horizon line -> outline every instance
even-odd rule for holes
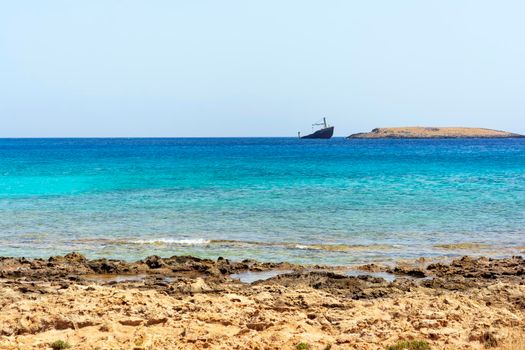
[[[216,139],[225,138],[300,138],[297,136],[7,136],[0,136],[0,139],[163,139],[186,138],[218,138]],[[334,136],[331,138],[346,138],[347,136],[340,135],[338,136]]]

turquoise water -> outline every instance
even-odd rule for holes
[[[152,254],[164,256],[187,254],[214,258],[221,256],[233,259],[253,258],[260,260],[336,264],[349,264],[426,256],[453,256],[467,253],[497,256],[516,254],[525,243],[525,139],[371,140],[301,140],[293,138],[251,138],[201,139],[0,139],[0,256],[46,257],[76,250],[92,257],[139,259]],[[473,243],[478,245],[444,247],[440,244]]]

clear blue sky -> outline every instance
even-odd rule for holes
[[[325,115],[336,128],[336,135],[344,135],[381,126],[423,125],[428,126],[478,126],[525,133],[525,1],[447,0],[295,1],[197,0],[173,1],[71,0],[0,1],[0,137],[96,136],[295,136],[298,130],[307,131],[311,123]]]

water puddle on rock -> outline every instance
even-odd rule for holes
[[[291,270],[270,270],[266,271],[249,271],[233,274],[229,276],[234,279],[239,279],[241,283],[245,283],[249,284],[258,281],[265,280],[281,275],[290,273],[294,272]]]
[[[81,276],[89,281],[101,283],[114,283],[135,282],[139,282],[144,281],[147,275],[121,275],[101,274],[95,274],[91,275],[87,275]]]

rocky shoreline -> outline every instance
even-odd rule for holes
[[[497,348],[513,350],[523,349],[525,329],[525,260],[521,256],[499,259],[465,257],[446,263],[421,259],[392,266],[369,264],[350,270],[346,267],[306,266],[283,263],[265,263],[249,260],[234,262],[221,258],[213,260],[184,256],[165,258],[154,256],[135,262],[106,259],[90,260],[77,253],[45,259],[0,258],[0,349],[46,349],[53,341],[62,340],[77,349],[295,349],[300,347],[312,349],[383,349],[404,340],[420,340],[428,343],[431,349],[470,349]],[[243,273],[266,277],[250,283],[241,283]]]

